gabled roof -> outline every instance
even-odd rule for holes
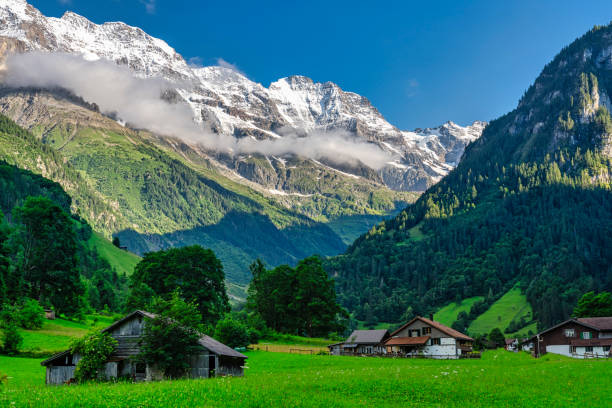
[[[576,320],[581,323],[601,331],[612,331],[612,317],[590,317],[588,318],[577,318]]]
[[[246,359],[248,357],[240,353],[209,336],[202,334],[198,342],[201,345],[217,355],[224,356],[242,358]],[[141,310],[137,310],[132,312],[104,329],[100,332],[108,332],[119,326],[125,322],[137,316],[152,319],[156,318],[156,314]],[[69,349],[56,354],[42,362],[41,365],[45,366],[57,359],[71,353],[71,349]]]
[[[347,338],[346,343],[361,344],[378,344],[382,342],[389,334],[388,330],[384,329],[379,330],[356,330]]]
[[[109,326],[103,329],[102,332],[106,332],[110,331],[136,316],[145,317],[150,319],[154,319],[156,316],[155,314],[141,310],[135,310],[121,319],[113,323]]]
[[[431,320],[420,316],[417,316],[407,323],[402,326],[391,334],[392,337],[407,327],[411,325],[416,321],[419,320],[428,325],[435,328],[453,338],[457,339],[473,341],[472,338],[456,330],[446,326],[436,321]]]

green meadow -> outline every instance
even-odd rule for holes
[[[507,292],[499,299],[486,311],[469,325],[468,332],[473,335],[490,333],[491,330],[497,327],[504,331],[513,320],[519,320],[523,316],[527,322],[533,319],[532,309],[527,300],[524,294],[522,294],[519,288],[515,287]],[[535,332],[538,331],[534,324],[521,330],[517,334],[524,336],[530,329]]]
[[[434,320],[439,322],[450,327],[457,319],[458,315],[462,312],[469,313],[470,309],[474,304],[476,302],[485,298],[481,296],[477,296],[475,297],[467,298],[458,303],[456,302],[452,302],[438,310],[434,315]]]
[[[484,353],[482,360],[429,360],[303,355],[257,351],[249,353],[245,377],[169,381],[136,384],[124,383],[59,386],[44,386],[44,369],[39,364],[40,360],[0,357],[0,370],[8,373],[9,379],[0,392],[0,406],[31,407],[123,407],[127,406],[142,407],[368,407],[372,406],[457,407],[566,407],[574,406],[607,407],[612,405],[609,379],[612,372],[612,360],[576,360],[550,355],[537,360],[524,353],[512,353],[499,350]]]

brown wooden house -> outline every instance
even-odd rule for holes
[[[403,356],[420,356],[429,358],[448,359],[454,359],[464,357],[472,351],[473,339],[466,335],[431,319],[418,316],[413,319],[392,333],[390,338],[384,343],[387,354]]]
[[[111,378],[126,377],[138,381],[161,379],[161,374],[154,365],[147,365],[134,361],[134,357],[139,354],[139,343],[147,320],[155,318],[154,314],[144,311],[135,311],[102,330],[117,340],[117,345],[105,365],[104,378]],[[198,341],[200,348],[199,354],[190,357],[190,369],[188,374],[190,378],[206,378],[216,376],[242,376],[244,364],[247,357],[231,348],[206,335],[202,335]],[[79,354],[73,354],[70,349],[50,357],[41,363],[46,369],[46,384],[62,384],[70,381],[74,376],[76,366],[80,358]]]
[[[547,353],[559,354],[575,358],[584,358],[611,357],[612,335],[612,317],[595,317],[591,318],[574,318],[567,320],[536,335],[524,342],[524,348],[532,350],[532,354],[537,357]]]

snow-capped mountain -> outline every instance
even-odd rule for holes
[[[438,127],[411,131],[403,131],[390,124],[366,98],[354,93],[344,91],[332,82],[316,83],[307,77],[295,76],[280,79],[266,87],[250,80],[239,72],[219,66],[194,67],[165,42],[150,36],[140,29],[116,21],[98,25],[70,11],[60,18],[46,17],[24,0],[3,0],[0,6],[0,56],[11,52],[44,51],[76,54],[90,60],[107,59],[130,68],[138,75],[144,77],[161,77],[177,83],[177,94],[192,108],[195,121],[201,122],[218,134],[241,138],[252,137],[259,140],[327,131],[347,131],[372,143],[393,154],[395,158],[375,174],[359,168],[336,168],[342,171],[380,180],[395,190],[422,191],[448,173],[458,162],[467,144],[479,137],[486,123],[474,122],[471,126],[463,127],[450,122]],[[233,171],[260,184],[269,184],[243,165],[244,157],[223,158],[216,157]],[[271,184],[264,187],[283,190],[283,185]],[[331,162],[319,165],[335,166]]]

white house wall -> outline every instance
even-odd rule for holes
[[[445,358],[456,357],[457,355],[456,340],[453,338],[446,338],[442,337],[444,338],[440,338],[440,345],[428,345],[423,348],[423,354],[435,358]]]
[[[570,350],[571,349],[569,345],[548,345],[545,350],[549,353],[563,355],[569,357],[583,359],[586,352],[586,347],[576,347],[576,351],[573,355]],[[588,353],[590,357],[591,353],[594,356],[604,357],[607,356],[607,352],[603,348],[602,346],[593,346],[593,351]]]

